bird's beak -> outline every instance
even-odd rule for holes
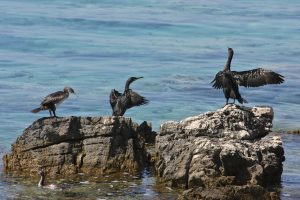
[[[142,77],[137,77],[137,79],[140,79],[144,77]]]

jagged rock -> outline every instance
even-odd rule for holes
[[[56,174],[67,175],[82,172],[88,174],[96,173],[100,174],[121,171],[134,171],[146,165],[147,163],[147,153],[145,147],[145,140],[148,134],[153,134],[151,126],[145,122],[140,126],[136,123],[132,122],[130,118],[118,117],[67,117],[63,118],[43,118],[36,121],[25,130],[12,146],[12,153],[3,157],[5,171],[22,174],[32,174],[36,175],[37,168],[43,168],[48,174],[52,175]]]
[[[272,129],[273,111],[271,107],[256,107],[252,108],[240,107],[236,105],[228,105],[214,112],[210,112],[194,117],[190,117],[179,122],[168,122],[162,125],[160,132],[156,138],[156,168],[161,179],[173,187],[190,188],[196,188],[201,187],[205,189],[210,189],[241,185],[252,187],[261,186],[272,184],[279,184],[282,172],[282,163],[284,160],[284,153],[280,136],[267,135]]]

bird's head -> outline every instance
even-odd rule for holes
[[[130,82],[136,81],[137,80],[142,78],[144,77],[131,77],[127,80]]]
[[[45,172],[43,170],[39,170],[38,173],[40,176],[44,177],[45,176]]]
[[[228,54],[233,54],[234,52],[232,48],[228,47]]]
[[[70,87],[65,87],[64,90],[64,92],[71,93],[75,94],[74,90]]]

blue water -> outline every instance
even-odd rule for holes
[[[235,51],[232,66],[233,70],[245,70],[257,67],[264,67],[285,75],[285,84],[258,88],[241,88],[242,96],[249,102],[248,106],[261,105],[273,106],[275,113],[274,126],[276,130],[299,128],[300,120],[298,116],[300,109],[299,99],[300,95],[298,75],[300,71],[299,57],[300,25],[300,1],[289,0],[283,1],[258,1],[219,1],[167,0],[163,1],[153,0],[104,0],[100,1],[92,0],[0,0],[0,146],[7,150],[24,128],[40,117],[48,116],[48,112],[33,114],[28,111],[38,106],[43,97],[66,86],[72,86],[77,93],[79,98],[71,97],[61,105],[57,111],[58,116],[77,115],[90,116],[111,114],[108,98],[111,89],[123,90],[126,79],[130,76],[145,76],[131,87],[150,100],[150,105],[129,110],[125,114],[138,122],[151,121],[155,130],[159,130],[159,124],[168,120],[179,120],[185,117],[216,109],[222,106],[225,102],[222,91],[214,90],[210,83],[216,73],[224,66],[227,55],[227,47],[232,47]],[[287,153],[292,146],[297,149],[295,140],[286,140]],[[300,188],[299,174],[295,182],[290,183],[283,182],[283,188],[291,184]],[[284,163],[291,163],[290,158]],[[300,173],[296,168],[296,174]]]

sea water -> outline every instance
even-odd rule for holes
[[[38,118],[50,115],[46,111],[35,114],[29,113],[32,109],[38,107],[40,102],[47,94],[60,90],[65,86],[71,86],[79,96],[72,96],[57,108],[57,116],[88,116],[111,115],[111,110],[108,99],[111,88],[123,92],[125,82],[129,76],[144,76],[130,87],[151,101],[149,105],[131,109],[126,112],[126,116],[131,117],[137,122],[148,121],[152,122],[154,130],[159,130],[159,125],[169,120],[180,120],[186,117],[217,109],[223,106],[225,101],[222,91],[213,89],[210,83],[217,72],[223,68],[227,58],[227,48],[232,47],[235,52],[232,63],[232,70],[248,70],[253,68],[262,67],[273,70],[285,76],[285,84],[264,86],[259,88],[240,88],[241,95],[249,102],[246,106],[265,105],[272,106],[275,113],[274,130],[283,130],[299,128],[300,95],[299,82],[300,1],[288,0],[247,1],[169,0],[101,0],[0,0],[0,148],[2,153],[9,151],[10,146],[26,127]],[[292,199],[299,198],[300,177],[299,140],[297,136],[283,136],[286,158],[282,181],[282,199]],[[31,187],[35,189],[35,182],[26,182],[6,176],[1,172],[0,181],[1,197],[17,198]],[[152,197],[161,195],[155,188],[155,181],[150,182],[142,193]],[[145,188],[143,180],[152,179],[151,174],[140,178],[135,184],[139,188]],[[91,192],[97,187],[87,190],[83,186],[73,183],[74,187]],[[46,194],[33,192],[31,198],[39,198]],[[98,198],[96,194],[92,198]]]

